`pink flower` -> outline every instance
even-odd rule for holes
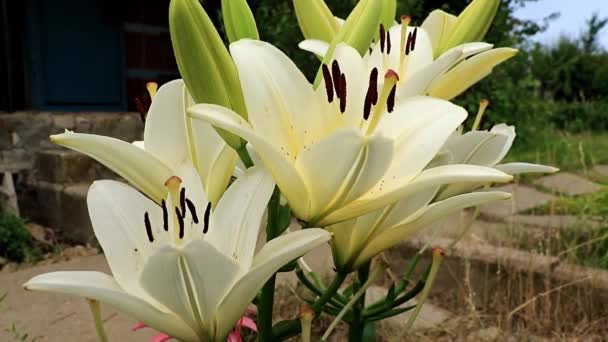
[[[234,329],[230,333],[227,338],[227,342],[243,342],[241,334],[241,329],[245,328],[257,333],[257,326],[254,320],[248,316],[244,315],[235,325]],[[172,339],[172,337],[166,334],[162,333],[158,333],[152,337],[151,342],[164,342],[168,341]],[[133,331],[137,331],[147,327],[144,323],[138,322],[132,329]],[[255,314],[254,310],[248,308],[244,314]]]

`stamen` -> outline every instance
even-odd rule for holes
[[[411,18],[410,16],[405,15],[401,17],[401,48],[405,50],[407,48],[408,42],[407,37],[408,39],[408,29]],[[403,75],[403,71],[405,63],[405,59],[406,55],[402,53],[401,55],[400,53],[400,75]]]
[[[396,89],[397,85],[395,84],[391,90],[391,91],[389,94],[387,101],[387,109],[389,113],[392,113],[394,110],[396,93]]]
[[[178,207],[175,207],[175,214],[176,214],[179,226],[179,238],[182,239],[183,239],[184,235],[184,228],[185,230],[184,221],[184,217],[181,215],[183,215]]]
[[[391,51],[392,43],[391,45],[391,40],[390,31],[387,31],[386,34],[386,48],[387,54],[389,54],[390,56]]]
[[[146,85],[146,89],[147,89],[150,97],[152,100],[156,96],[158,88],[158,84],[155,82],[148,82]]]
[[[384,53],[385,49],[386,33],[385,28],[383,24],[380,24],[380,44],[381,52]]]
[[[332,78],[330,71],[327,65],[323,63],[322,67],[323,77],[325,82],[325,86],[327,94],[327,98],[329,103],[332,103],[334,99],[334,92]]]
[[[186,197],[185,196],[185,188],[181,188],[180,195],[180,210],[183,216],[184,218],[186,214],[185,201]]]
[[[476,131],[480,128],[481,122],[486,110],[489,105],[489,100],[483,98],[480,102],[479,109],[472,127],[472,131]]]
[[[345,74],[341,74],[340,81],[340,92],[339,96],[340,100],[340,111],[343,115],[344,111],[345,113],[346,107],[347,92],[346,79]]]
[[[367,133],[368,135],[372,133],[375,129],[380,121],[382,114],[389,104],[389,99],[394,89],[399,80],[398,74],[394,70],[390,69],[386,73],[384,82],[381,94],[379,100],[378,105],[374,108],[374,112],[372,113],[371,120],[368,126]]]
[[[415,49],[416,42],[417,38],[417,27],[415,27],[413,32],[410,44],[411,46],[410,50],[411,50],[412,53]]]
[[[333,83],[336,95],[339,97],[340,91],[340,84],[341,70],[339,66],[338,60],[334,60],[332,63],[332,75]]]
[[[204,228],[203,232],[205,235],[208,231],[209,227],[209,222],[211,210],[211,203],[208,203],[204,215]]]
[[[412,32],[409,32],[408,35],[405,47],[405,55],[408,57],[411,51],[411,45],[412,35],[413,37]]]
[[[163,213],[163,227],[164,231],[168,231],[168,212],[166,204],[166,200],[165,202],[164,198],[161,202]]]
[[[193,203],[190,199],[186,198],[185,201],[189,210],[191,214],[194,225],[199,223],[199,220],[197,214],[196,208]]]
[[[378,74],[378,68],[373,68],[370,74],[369,84],[365,99],[364,105],[363,116],[365,120],[369,120],[368,119],[371,113],[371,107],[377,102],[378,94],[377,88]]]
[[[145,227],[149,242],[154,242],[154,239],[151,224],[148,212],[145,212],[144,219],[144,221]]]

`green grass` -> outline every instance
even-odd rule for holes
[[[554,130],[545,130],[538,133],[534,139],[526,139],[533,141],[532,143],[518,144],[517,140],[511,152],[507,157],[507,161],[514,161],[538,163],[557,167],[563,170],[589,170],[595,165],[604,163],[608,163],[608,132],[602,133],[595,132],[591,133],[578,133],[576,134]]]
[[[544,247],[546,252],[583,265],[608,269],[608,178],[592,171],[594,166],[600,164],[608,164],[608,132],[580,133],[576,134],[553,130],[545,130],[538,133],[534,139],[527,139],[535,142],[526,144],[515,144],[506,160],[510,162],[516,161],[538,163],[557,167],[564,171],[570,171],[585,175],[590,179],[605,186],[599,191],[591,194],[579,196],[562,196],[548,204],[528,210],[527,214],[548,215],[573,215],[579,217],[583,223],[579,227],[564,229]],[[586,224],[590,220],[600,222],[600,226],[593,229]],[[520,181],[527,183],[538,175],[525,175]]]

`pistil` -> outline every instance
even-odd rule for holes
[[[178,244],[184,235],[184,213],[181,212],[179,207],[181,195],[181,186],[182,180],[176,176],[172,176],[164,183],[168,190],[170,202],[174,207],[174,214],[172,215],[173,223],[173,232],[175,243]],[[185,192],[184,195],[185,198]]]
[[[482,120],[486,110],[489,105],[489,100],[483,98],[480,102],[479,109],[472,127],[472,131],[476,131],[479,130],[481,123]]]

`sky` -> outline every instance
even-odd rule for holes
[[[556,20],[552,21],[547,31],[535,36],[535,40],[544,43],[550,43],[558,39],[561,33],[565,33],[571,36],[576,36],[585,28],[585,22],[594,12],[598,12],[601,17],[608,17],[608,0],[540,0],[537,2],[531,2],[516,12],[516,16],[523,19],[528,19],[539,20],[553,12],[560,12],[561,16]],[[600,34],[600,42],[604,48],[608,48],[608,26]]]

